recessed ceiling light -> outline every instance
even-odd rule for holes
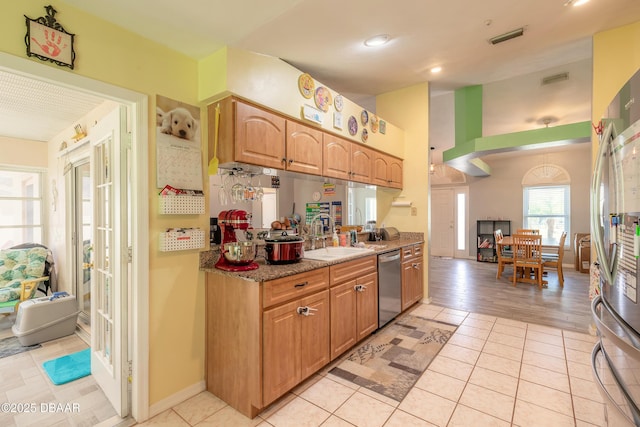
[[[590,0],[567,0],[564,4],[564,6],[570,6],[568,5],[578,6],[582,5],[588,2]]]
[[[382,35],[377,35],[368,39],[364,41],[364,44],[369,47],[371,47],[380,46],[385,44],[390,40],[390,36],[387,34],[380,34]]]
[[[442,67],[438,66],[431,68],[431,73],[438,73],[442,71]]]

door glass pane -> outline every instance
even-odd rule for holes
[[[77,293],[80,297],[80,309],[82,313],[82,322],[88,327],[90,326],[91,298],[91,275],[93,267],[93,253],[92,222],[93,206],[91,197],[90,164],[88,161],[75,168],[75,180],[76,204],[79,211],[76,216],[76,222],[75,226],[79,237],[76,250],[78,271],[77,282]]]

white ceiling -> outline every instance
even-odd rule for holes
[[[225,45],[233,46],[281,58],[352,100],[369,108],[372,96],[429,80],[434,95],[461,87],[498,81],[590,58],[592,54],[591,38],[593,34],[640,20],[640,0],[593,0],[579,7],[564,6],[565,0],[460,0],[448,1],[426,0],[327,0],[320,2],[308,0],[245,0],[238,2],[219,0],[184,0],[180,2],[160,2],[156,0],[112,0],[108,1],[64,0],[56,4],[62,22],[66,3],[197,59],[204,57]],[[58,101],[44,116],[30,116],[28,127],[16,115],[10,120],[26,130],[36,123],[53,122],[62,112]],[[5,96],[4,87],[0,87],[0,111],[3,115],[21,103],[28,105],[30,97],[26,92],[17,99]],[[496,45],[489,44],[488,39],[519,27],[525,27],[524,36]],[[392,41],[383,47],[367,48],[362,44],[365,38],[382,33],[390,34]],[[19,107],[32,114],[45,108],[42,95],[34,94],[36,107]],[[66,93],[62,103],[93,103],[92,99],[84,101]],[[444,67],[437,76],[429,72],[434,65]],[[8,130],[0,128],[0,135],[6,135]],[[30,136],[40,141],[44,137]]]

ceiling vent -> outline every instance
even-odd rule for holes
[[[569,72],[564,72],[562,73],[561,73],[545,77],[543,77],[541,81],[541,85],[546,85],[563,81],[568,80],[569,76]]]
[[[522,36],[524,32],[524,27],[518,29],[510,31],[501,35],[499,35],[490,39],[489,40],[490,43],[494,45],[500,43]]]

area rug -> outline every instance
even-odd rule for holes
[[[29,346],[22,346],[17,337],[13,336],[0,340],[0,358],[3,358],[31,350],[36,349],[41,347],[41,345],[37,344]]]
[[[330,373],[400,402],[403,399],[447,341],[456,330],[457,326],[407,314],[402,316],[376,333],[363,344],[347,355],[339,365],[329,371]]]
[[[60,357],[56,359],[50,360],[43,363],[43,367],[53,384],[58,385],[64,384],[91,374],[91,365],[90,361],[91,349],[88,348],[81,351]]]

